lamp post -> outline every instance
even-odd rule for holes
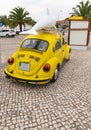
[[[62,11],[61,9],[58,13],[58,21],[59,19],[60,14]]]
[[[47,15],[49,15],[49,8],[46,9]]]

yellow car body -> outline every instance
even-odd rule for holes
[[[20,44],[20,45],[17,51],[13,54],[11,56],[8,60],[8,64],[7,68],[4,69],[5,74],[10,77],[19,80],[17,81],[27,82],[33,84],[42,84],[47,83],[50,81],[56,81],[57,77],[58,79],[59,69],[62,64],[63,64],[64,60],[68,60],[70,56],[71,49],[69,45],[65,42],[63,36],[58,33],[49,33],[49,32],[44,33],[39,33],[36,35],[29,35],[24,38]]]

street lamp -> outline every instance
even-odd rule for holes
[[[61,9],[58,13],[58,21],[59,19],[60,14],[62,11]]]
[[[49,15],[49,8],[46,9],[47,15]]]

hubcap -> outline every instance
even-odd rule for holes
[[[58,68],[56,68],[54,76],[55,79],[57,79],[58,75]]]

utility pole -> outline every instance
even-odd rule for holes
[[[46,12],[49,17],[49,9],[47,7]]]
[[[61,9],[58,13],[58,21],[60,18],[60,14],[62,11]]]

